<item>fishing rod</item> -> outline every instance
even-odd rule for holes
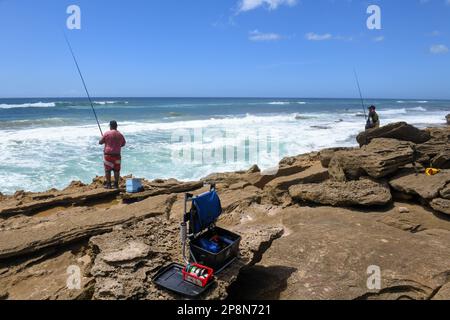
[[[365,118],[365,120],[367,120],[366,107],[365,109],[364,101],[360,86],[359,79],[355,68],[354,70],[355,77],[357,84],[357,85],[359,92],[362,105]]]
[[[64,36],[65,39],[70,51],[76,66],[81,79],[88,98],[93,112],[99,129],[102,137],[103,137],[103,132],[100,125],[91,97],[88,90],[83,76],[76,58],[71,45],[65,33],[66,32],[63,32]]]

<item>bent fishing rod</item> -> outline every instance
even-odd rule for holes
[[[354,69],[354,73],[357,85],[358,88],[361,101],[364,114],[366,122],[368,120],[366,112],[366,107],[365,109],[364,101],[362,93],[360,86],[359,79],[357,74],[356,69]]]
[[[88,98],[93,112],[99,129],[102,137],[103,137],[103,132],[100,125],[95,108],[94,107],[91,97],[88,90],[83,76],[76,58],[71,45],[65,33],[63,31],[64,37],[65,39],[70,51],[74,61],[79,74],[81,79]]]

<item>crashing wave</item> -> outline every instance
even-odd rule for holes
[[[0,104],[0,109],[4,109],[23,108],[43,108],[56,107],[56,103],[54,102],[45,103],[43,102],[36,102],[38,103],[34,103],[14,104]]]

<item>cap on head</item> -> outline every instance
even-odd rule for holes
[[[376,110],[376,107],[373,105],[368,108],[370,110]]]
[[[111,121],[110,122],[110,128],[114,130],[117,129],[118,126],[117,121],[113,120]]]

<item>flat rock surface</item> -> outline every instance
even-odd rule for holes
[[[389,188],[386,184],[380,183],[367,179],[361,179],[363,180],[345,182],[329,181],[318,184],[302,184],[291,187],[289,190],[291,197],[295,200],[325,205],[342,206],[383,206],[388,204],[392,201],[392,197]]]

